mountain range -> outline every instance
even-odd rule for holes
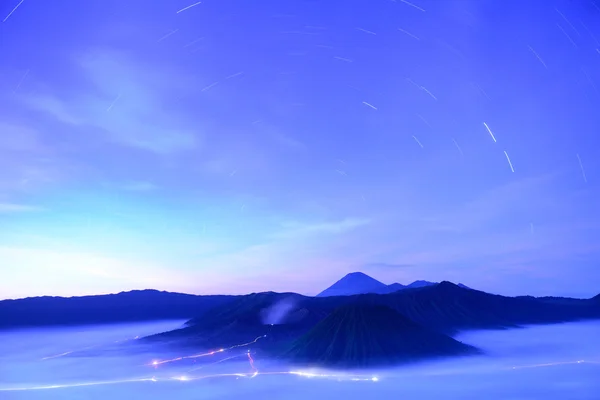
[[[407,285],[403,285],[399,283],[394,283],[387,285],[361,272],[354,272],[348,274],[323,291],[316,296],[319,297],[345,296],[370,293],[383,294],[392,293],[400,290],[424,287],[437,284],[437,282],[432,282],[421,280],[415,281]],[[460,283],[457,285],[468,289],[468,287]]]
[[[277,357],[305,365],[360,367],[415,360],[423,358],[475,353],[476,349],[449,341],[457,332],[475,329],[508,329],[530,324],[546,324],[589,319],[600,319],[600,303],[594,299],[571,299],[552,297],[535,298],[530,296],[510,297],[491,294],[445,282],[383,294],[372,293],[346,296],[308,297],[292,293],[258,293],[240,297],[189,321],[184,328],[148,337],[142,341],[167,343],[205,349],[228,347],[252,338],[262,338],[252,345],[252,350],[269,357]],[[265,313],[284,305],[286,312],[275,321],[266,322]],[[387,317],[367,317],[371,313]],[[421,335],[432,340],[420,341]],[[418,349],[414,354],[406,349]],[[383,339],[391,334],[390,340]]]
[[[55,297],[51,296],[33,297],[21,299],[0,301],[0,329],[31,326],[70,325],[95,324],[173,319],[188,319],[216,306],[223,304],[235,298],[235,296],[218,295],[214,296],[202,296],[153,290],[138,290],[114,294],[73,297]]]
[[[111,295],[75,297],[71,298],[45,297],[0,301],[0,328],[31,326],[125,322],[149,320],[190,318],[184,327],[144,338],[135,342],[167,344],[198,349],[220,349],[251,342],[253,352],[302,364],[353,367],[361,367],[416,360],[422,358],[474,353],[476,349],[451,338],[460,331],[472,329],[507,329],[529,324],[545,324],[590,319],[600,319],[600,294],[591,299],[522,296],[510,297],[491,294],[444,281],[440,283],[420,282],[382,293],[382,287],[399,287],[398,284],[386,285],[359,272],[346,276],[318,296],[310,297],[292,293],[264,292],[238,296],[198,296],[149,290],[127,292]]]

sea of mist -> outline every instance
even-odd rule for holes
[[[252,352],[251,346],[243,346],[210,355],[153,365],[153,361],[162,361],[203,352],[184,352],[156,345],[143,344],[134,338],[181,327],[184,321],[0,331],[0,400],[39,399],[245,399],[387,399],[570,399],[600,399],[600,322],[587,322],[528,327],[521,329],[466,332],[456,338],[480,348],[487,354],[481,356],[449,359],[384,370],[348,373],[332,371],[305,370],[262,359]]]

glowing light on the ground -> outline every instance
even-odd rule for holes
[[[250,342],[238,344],[227,348],[220,348],[220,349],[204,353],[197,354],[177,357],[172,359],[164,360],[155,360],[151,362],[151,366],[156,366],[164,364],[171,363],[188,359],[193,359],[211,356],[220,353],[226,352],[236,348],[249,346],[256,343],[259,340],[268,336],[266,335],[262,335]]]

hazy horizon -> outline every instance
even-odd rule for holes
[[[188,294],[201,296],[206,295],[226,295],[239,296],[260,292],[255,291],[242,293],[220,293],[222,292],[208,293],[178,292],[156,288],[144,288],[142,289],[132,289],[115,292],[92,293],[88,293],[69,296],[48,294],[22,297],[4,298],[0,298],[0,301],[5,300],[16,300],[35,297],[63,297],[68,298],[73,297],[96,296],[115,294],[126,292],[153,290],[164,292]],[[267,290],[263,292],[289,293],[294,293],[310,297],[315,296],[336,282],[331,282],[331,284],[319,289],[314,290],[313,293],[285,292],[280,292],[273,290]],[[554,294],[541,294],[535,297],[543,297],[547,296],[554,297],[566,297],[586,299],[592,298],[599,294],[600,294],[600,290],[598,293],[593,293],[587,296],[562,296]],[[388,285],[395,283],[400,283],[404,285],[407,285],[415,281],[407,282],[399,282],[395,281],[390,283],[381,282]],[[462,282],[451,282],[457,284],[464,284],[472,289],[481,290],[480,288],[470,286]],[[487,292],[487,293],[510,296],[500,291],[496,291],[494,292]],[[530,293],[519,293],[512,296],[520,296],[531,295]],[[372,275],[366,274],[374,279],[378,279]],[[436,283],[443,282],[441,281],[433,281]],[[362,272],[360,271],[352,271],[355,272]]]
[[[418,0],[405,1],[339,0],[327,3],[303,0],[246,2],[238,0],[175,1],[109,0],[62,3],[7,0],[0,3],[0,261],[0,297],[18,298],[42,295],[68,296],[152,288],[176,292],[213,294],[272,291],[316,294],[347,273],[360,270],[386,283],[422,280],[460,282],[483,291],[511,295],[591,297],[599,291],[600,227],[599,145],[600,107],[600,7],[595,0],[570,1]]]

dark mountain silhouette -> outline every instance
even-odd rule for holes
[[[285,357],[299,363],[333,367],[355,367],[364,368],[417,360],[423,358],[470,354],[477,352],[474,348],[457,341],[448,336],[426,329],[388,307],[379,305],[367,305],[356,302],[336,309],[307,333],[296,340],[284,354]]]
[[[285,350],[331,315],[337,308],[345,306],[388,307],[424,329],[446,335],[472,329],[500,329],[513,328],[528,324],[545,324],[596,318],[600,318],[600,302],[593,300],[522,297],[507,297],[464,288],[449,282],[442,282],[438,284],[411,289],[406,289],[387,294],[366,294],[350,296],[320,297],[309,297],[293,294],[285,294],[269,292],[242,296],[226,304],[214,308],[200,317],[192,319],[185,328],[153,336],[144,340],[161,341],[172,341],[176,345],[188,345],[203,348],[222,348],[249,342],[262,335],[268,335],[252,345],[252,349],[269,356],[292,355]],[[265,311],[291,299],[293,303],[276,325],[267,324],[264,319]],[[305,357],[309,357],[312,347],[307,348]],[[424,348],[420,354],[424,357],[427,352]],[[299,347],[297,356],[302,358]],[[348,360],[351,365],[356,361]],[[336,332],[330,331],[331,336]]]
[[[471,289],[471,288],[461,283],[458,283],[457,286],[458,286],[465,289]]]
[[[221,324],[224,322],[228,323],[236,319],[242,319],[257,323],[270,324],[265,313],[267,308],[275,306],[279,303],[285,301],[292,304],[297,304],[303,299],[308,297],[294,293],[261,292],[263,293],[254,293],[247,295],[238,297],[226,303],[219,307],[214,308],[209,315],[193,318],[187,324],[191,326],[196,325],[203,325],[208,327],[212,324]],[[288,322],[287,318],[283,318],[282,324]]]
[[[198,296],[149,290],[126,292],[110,295],[75,297],[70,298],[44,297],[0,301],[0,328],[70,324],[86,324],[191,318],[184,328],[145,338],[141,341],[173,341],[176,346],[187,345],[204,348],[223,348],[256,340],[251,349],[274,355],[278,355],[333,314],[335,310],[343,306],[364,307],[387,307],[424,329],[442,334],[450,334],[469,329],[503,329],[529,324],[544,324],[589,319],[600,319],[600,295],[590,299],[547,297],[536,298],[531,296],[507,297],[464,288],[449,282],[415,287],[384,294],[371,293],[345,296],[309,297],[291,293],[257,293],[241,296]],[[312,347],[306,347],[302,352],[298,346],[298,358],[303,354],[309,358]],[[349,359],[351,364],[359,361]]]
[[[387,286],[387,292],[390,293],[400,290],[402,290],[406,288],[407,287],[399,283],[393,283]]]
[[[305,301],[313,298],[291,293],[283,293],[265,292],[241,296],[219,307],[214,307],[210,312],[187,322],[185,327],[175,330],[146,337],[141,341],[166,342],[173,342],[180,346],[188,346],[206,348],[217,348],[228,347],[249,342],[256,338],[261,337],[252,347],[254,351],[263,351],[274,357],[290,342],[309,330],[328,315],[330,311],[327,307],[321,308]],[[291,306],[282,318],[276,323],[270,320],[268,311],[282,304],[286,304]]]
[[[316,296],[319,297],[346,296],[361,294],[365,294],[369,293],[382,294],[392,293],[400,290],[418,288],[434,285],[437,283],[422,280],[418,280],[413,282],[408,285],[403,285],[399,283],[394,283],[387,285],[361,272],[354,272],[348,274],[328,288]]]
[[[394,283],[387,285],[361,272],[354,272],[348,274],[316,296],[317,297],[347,296],[370,293],[381,294],[386,294],[409,288],[416,288],[434,285],[437,283],[420,280],[418,280],[406,286],[399,283]]]
[[[319,297],[344,296],[367,293],[385,293],[389,292],[388,286],[377,280],[361,272],[354,272],[348,274],[328,288],[316,296]]]
[[[507,328],[527,324],[541,324],[595,318],[600,318],[600,296],[588,300],[559,298],[509,297],[494,295],[471,289],[464,289],[447,281],[419,288],[406,289],[386,294],[365,294],[349,296],[316,297],[268,292],[239,296],[198,296],[149,290],[127,292],[111,295],[76,297],[69,298],[45,297],[0,301],[0,328],[70,324],[87,324],[170,319],[189,319],[187,328],[155,337],[151,340],[170,340],[193,343],[233,344],[254,339],[253,334],[264,334],[271,332],[270,341],[283,343],[304,334],[338,307],[355,302],[367,305],[383,305],[391,308],[424,327],[448,334],[467,329]],[[265,317],[273,307],[281,311],[276,321]],[[285,307],[279,307],[281,302],[289,302]]]
[[[336,308],[348,304],[356,303],[388,306],[423,326],[446,332],[452,332],[468,329],[508,328],[527,324],[550,323],[595,318],[600,318],[600,308],[595,300],[523,297],[509,297],[491,294],[472,289],[466,289],[445,281],[441,283],[414,289],[406,289],[384,295],[374,294],[366,294],[350,296],[318,297],[294,296],[296,303],[282,323],[287,323],[290,316],[298,314],[303,310],[311,323],[322,319]],[[211,313],[189,321],[190,325],[199,325],[209,328],[214,323],[228,323],[241,317],[258,319],[264,308],[280,301],[290,294],[262,293],[263,294],[243,296],[223,306],[214,308]]]
[[[421,280],[417,280],[406,286],[406,288],[418,288],[422,287],[431,286],[437,284],[437,283]]]
[[[11,328],[29,326],[98,324],[105,323],[142,321],[168,319],[187,319],[193,316],[200,315],[213,307],[223,305],[233,300],[236,296],[199,296],[150,290],[141,290],[105,295],[74,297],[36,297],[21,299],[0,301],[0,328]]]
[[[505,328],[528,324],[538,324],[562,322],[591,318],[600,318],[600,308],[592,300],[568,299],[571,301],[550,301],[546,298],[524,297],[509,297],[491,294],[472,289],[466,289],[445,281],[438,284],[414,289],[407,289],[384,296],[370,295],[362,295],[362,302],[387,305],[416,322],[428,327],[445,332],[451,333],[466,329],[474,329]]]

